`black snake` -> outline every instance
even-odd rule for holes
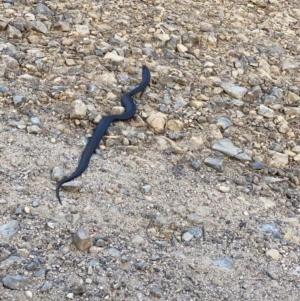
[[[151,77],[149,69],[145,66],[142,67],[142,80],[140,84],[135,88],[129,92],[122,96],[121,101],[126,111],[122,114],[117,115],[103,116],[96,128],[92,137],[86,146],[81,156],[78,166],[74,172],[69,176],[58,183],[56,187],[56,195],[61,205],[62,203],[59,194],[60,187],[65,183],[70,181],[79,176],[83,173],[88,166],[91,157],[97,148],[103,136],[112,122],[121,120],[125,120],[129,119],[133,117],[136,111],[136,106],[133,100],[132,96],[140,92],[144,91],[147,86],[149,85]]]

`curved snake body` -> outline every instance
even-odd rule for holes
[[[91,157],[97,148],[103,136],[107,130],[110,124],[115,121],[125,120],[129,119],[134,116],[136,110],[136,106],[132,98],[136,94],[144,91],[149,84],[151,78],[149,69],[145,65],[142,68],[142,80],[140,84],[135,88],[129,92],[122,96],[121,101],[126,111],[122,114],[117,115],[103,116],[96,128],[92,137],[86,146],[81,156],[78,166],[74,172],[68,177],[59,182],[56,187],[56,195],[61,205],[62,203],[59,193],[60,188],[64,183],[68,182],[81,175],[85,170],[88,166]]]

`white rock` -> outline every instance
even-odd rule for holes
[[[247,92],[248,91],[247,88],[235,85],[231,83],[227,82],[222,82],[220,86],[221,86],[226,93],[233,97],[238,99],[242,99]]]
[[[86,115],[87,110],[86,105],[82,102],[83,101],[79,99],[72,101],[72,110],[70,114],[70,118],[73,119],[83,119]]]
[[[116,62],[116,63],[124,61],[125,58],[124,57],[119,55],[115,52],[114,51],[112,52],[107,52],[104,57],[105,60],[110,60],[108,61]]]
[[[25,294],[28,299],[32,299],[33,297],[33,293],[30,291],[26,291]]]
[[[164,133],[167,116],[166,114],[159,112],[155,112],[151,114],[150,115],[146,120],[150,127],[157,133]]]
[[[266,251],[266,255],[267,257],[271,257],[274,260],[278,260],[282,257],[281,256],[278,250],[274,249],[270,249]]]
[[[188,51],[188,48],[182,44],[177,44],[177,49],[179,53],[184,53]]]

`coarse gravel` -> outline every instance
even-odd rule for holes
[[[300,296],[300,136],[300,11],[298,1],[261,0],[215,1],[168,0],[120,1],[36,1],[2,0],[0,7],[0,300],[109,300],[244,301],[299,300]],[[122,113],[120,96],[140,83],[143,64],[150,68],[152,79],[150,85],[142,95],[136,95],[137,113],[131,120],[111,125],[84,174],[61,189],[62,207],[55,197],[55,183],[75,170],[82,151],[102,116]]]

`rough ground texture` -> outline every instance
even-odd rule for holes
[[[299,192],[300,130],[300,9],[298,0],[180,1],[171,0],[117,1],[36,1],[2,0],[0,6],[0,261],[0,300],[191,300],[252,300],[299,300],[300,284],[300,196]],[[110,127],[85,173],[73,183],[68,183],[61,191],[63,206],[59,205],[55,195],[56,182],[75,170],[84,146],[102,116],[121,111],[120,96],[140,82],[142,65],[148,65],[152,76],[151,86],[135,99],[138,107],[136,117],[126,122],[117,122]]]

